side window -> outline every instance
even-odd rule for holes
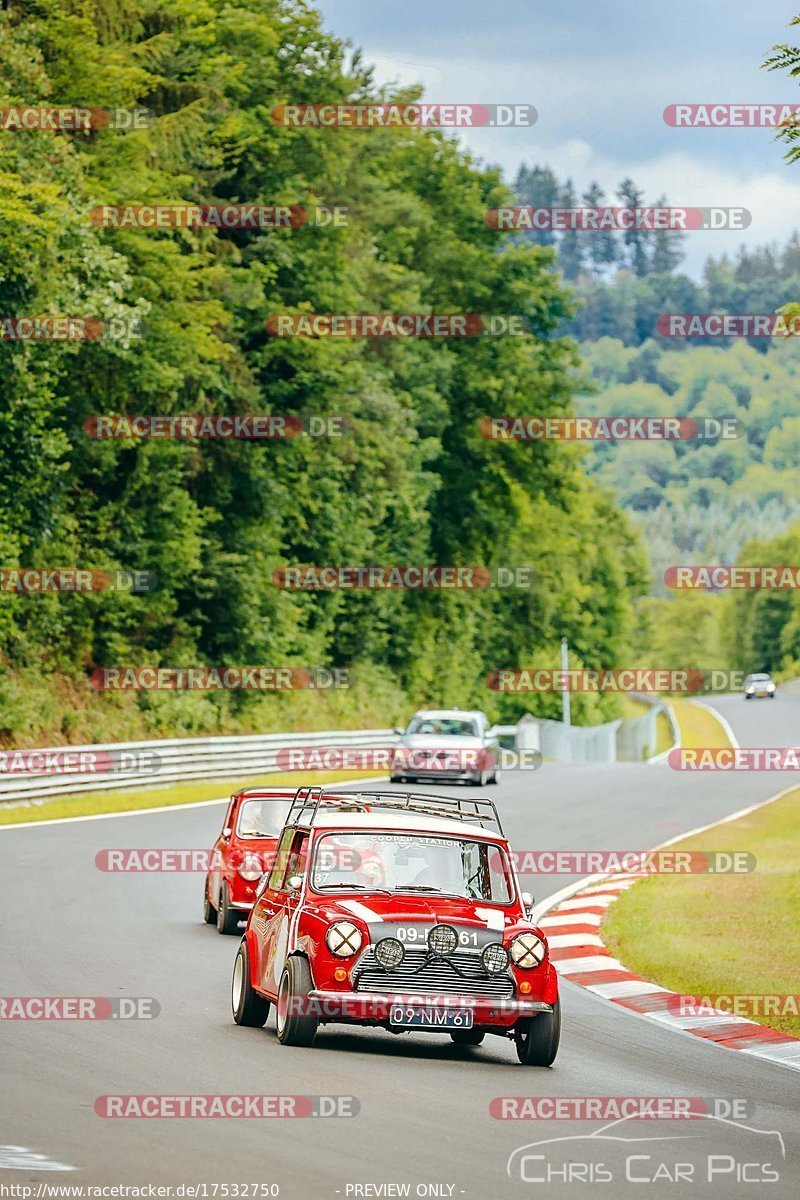
[[[295,834],[295,830],[291,827],[284,830],[276,851],[275,860],[267,885],[271,891],[280,891],[282,886],[285,874],[290,845]]]
[[[305,874],[309,841],[308,831],[297,831],[289,852],[285,879],[293,875],[301,875]]]
[[[233,820],[234,822],[237,803],[237,795],[232,796],[222,824],[222,830],[229,829],[227,828],[233,829]]]

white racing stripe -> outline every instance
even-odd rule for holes
[[[59,1172],[77,1170],[75,1166],[48,1159],[45,1155],[33,1151],[25,1147],[13,1145],[0,1145],[0,1170],[37,1171]]]
[[[360,902],[356,900],[347,898],[339,901],[340,906],[346,909],[356,916],[368,923],[383,923],[383,917],[376,913]]]
[[[488,929],[495,931],[502,931],[505,925],[505,921],[503,913],[497,910],[480,908],[476,907],[475,912],[478,917],[486,923]]]

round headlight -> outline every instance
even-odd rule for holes
[[[511,959],[516,966],[525,969],[531,969],[539,966],[545,957],[545,946],[541,939],[533,933],[523,933],[516,936],[512,941],[510,947]]]
[[[238,874],[246,881],[253,882],[261,878],[264,872],[263,867],[257,857],[251,856],[246,856],[241,864],[238,868]]]
[[[340,921],[331,925],[326,934],[326,943],[331,952],[340,958],[349,957],[357,953],[362,944],[362,934],[358,927],[347,921]]]
[[[379,964],[386,970],[394,969],[402,963],[404,956],[404,949],[402,943],[394,937],[387,937],[380,940],[375,947],[375,957]]]
[[[509,954],[506,948],[500,943],[493,943],[484,947],[480,957],[484,968],[489,975],[496,975],[501,973],[506,970],[509,964]]]
[[[458,936],[456,930],[450,925],[440,924],[433,927],[428,934],[427,944],[430,951],[439,956],[445,956],[450,954],[455,950],[458,943]]]

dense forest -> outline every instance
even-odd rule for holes
[[[659,335],[656,324],[662,313],[772,313],[800,298],[800,238],[795,233],[784,246],[742,247],[735,257],[708,257],[699,281],[680,271],[685,235],[674,233],[555,233],[538,231],[516,235],[521,244],[554,245],[559,269],[577,297],[576,310],[562,328],[579,341],[588,379],[578,405],[581,414],[736,418],[741,437],[713,442],[597,443],[586,458],[588,472],[610,487],[642,531],[653,568],[653,594],[664,596],[663,571],[676,562],[741,562],[740,554],[769,546],[769,539],[800,520],[800,488],[796,474],[800,455],[800,423],[796,401],[800,372],[800,348],[795,338],[670,338]],[[609,198],[595,182],[580,196],[570,181],[560,181],[548,167],[520,167],[514,188],[519,202],[535,206],[620,204],[633,206],[651,202],[633,180],[626,178]],[[706,666],[729,653],[720,629],[704,642],[695,640],[693,665]],[[643,606],[641,612],[657,612],[673,632],[686,620],[687,610],[673,623],[674,606]],[[660,636],[651,630],[641,652],[667,650]],[[753,666],[763,664],[763,655],[753,658]]]
[[[559,638],[568,635],[576,663],[626,663],[647,574],[640,542],[608,491],[585,473],[582,455],[567,444],[497,445],[480,437],[477,420],[491,410],[569,414],[580,383],[575,344],[562,334],[573,307],[548,246],[522,245],[487,228],[483,212],[513,198],[497,172],[475,164],[445,133],[420,128],[354,129],[286,128],[272,118],[276,104],[386,100],[358,54],[322,29],[317,11],[301,0],[249,0],[233,9],[217,0],[202,5],[24,0],[0,11],[1,105],[89,105],[151,113],[143,128],[5,129],[0,136],[0,297],[7,331],[19,317],[60,315],[115,323],[141,335],[77,341],[0,340],[0,548],[3,565],[148,570],[158,582],[154,591],[24,595],[5,591],[0,606],[0,722],[4,741],[99,740],[136,734],[383,722],[422,702],[479,703],[501,718],[520,706],[486,692],[484,675],[496,666],[555,662]],[[96,667],[145,664],[348,667],[348,693],[91,693],[88,680]],[[533,587],[474,591],[292,592],[274,586],[273,572],[289,564],[469,564],[534,568]],[[267,336],[266,318],[286,313],[520,313],[530,331],[523,337],[427,338],[291,338]],[[98,439],[86,435],[97,414],[278,414],[343,418],[343,435],[276,440]],[[91,217],[96,206],[153,204],[342,206],[347,222],[257,229],[107,227]],[[594,717],[591,702],[579,701],[575,719]]]

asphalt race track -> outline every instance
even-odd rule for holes
[[[284,1200],[404,1194],[354,1189],[354,1185],[411,1184],[410,1193],[483,1199],[543,1195],[540,1160],[527,1160],[522,1181],[518,1157],[507,1175],[507,1160],[515,1149],[543,1139],[580,1138],[544,1148],[565,1174],[549,1180],[548,1195],[583,1196],[593,1187],[586,1172],[613,1161],[614,1181],[604,1194],[631,1196],[800,1197],[800,1075],[657,1026],[570,985],[562,985],[564,1024],[559,1058],[549,1071],[520,1067],[511,1042],[489,1037],[479,1049],[457,1049],[447,1037],[322,1028],[313,1050],[284,1048],[275,1040],[273,1016],[262,1031],[235,1027],[230,1016],[229,984],[238,938],[221,936],[201,922],[202,876],[107,874],[95,868],[95,853],[110,847],[209,848],[223,812],[217,805],[0,830],[2,995],[156,997],[162,1009],[155,1021],[1,1021],[2,1106],[0,1141],[77,1168],[71,1174],[0,1168],[0,1185],[30,1181],[38,1185],[276,1183]],[[794,781],[782,773],[710,773],[695,777],[660,764],[605,767],[547,765],[535,773],[507,774],[494,794],[515,849],[648,848],[773,795]],[[598,1123],[499,1121],[489,1115],[489,1102],[497,1096],[656,1096],[744,1098],[753,1105],[748,1121],[634,1122],[614,1132],[635,1144],[586,1140]],[[361,1103],[358,1117],[321,1119],[113,1120],[94,1115],[94,1099],[107,1093],[255,1093],[352,1095]],[[716,700],[743,745],[793,745],[800,729],[800,693],[784,689],[775,701]],[[522,880],[541,900],[570,882],[572,877],[542,876]],[[754,1182],[766,1162],[780,1173],[777,1182]],[[638,1155],[634,1167],[617,1166],[622,1150]],[[714,1183],[705,1181],[708,1156],[716,1157]],[[667,1182],[677,1163],[684,1163],[682,1182]],[[563,1163],[582,1163],[583,1179]],[[657,1182],[646,1184],[663,1162]]]

